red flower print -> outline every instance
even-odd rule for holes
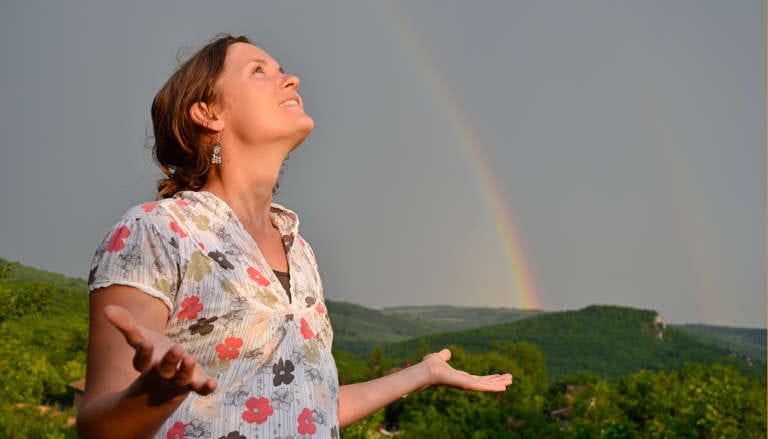
[[[203,250],[205,250],[205,247],[203,243],[202,242],[198,242],[199,247]]]
[[[252,267],[248,267],[247,272],[248,276],[260,286],[266,286],[270,285],[270,281],[263,276],[259,271]]]
[[[170,229],[178,234],[180,238],[185,238],[187,235],[183,230],[177,223],[175,220],[171,220],[170,225]]]
[[[251,397],[244,403],[248,409],[242,413],[242,419],[249,423],[255,422],[258,424],[262,424],[272,415],[274,411],[268,399],[264,397],[257,398]]]
[[[238,357],[239,353],[239,349],[243,344],[242,339],[234,337],[229,337],[224,340],[224,342],[216,346],[216,350],[220,359],[234,359]]]
[[[317,303],[315,309],[319,314],[323,314],[327,311],[326,310],[322,303]]]
[[[185,424],[177,420],[173,425],[168,431],[166,435],[167,439],[185,439],[184,430],[185,432]]]
[[[306,246],[305,241],[301,238],[302,237],[297,235],[297,236],[299,240],[300,245],[304,248]]]
[[[200,302],[199,296],[192,296],[184,299],[181,304],[182,310],[178,315],[178,320],[191,320],[196,318],[198,313],[203,310],[203,306]]]
[[[298,434],[307,434],[311,435],[316,433],[317,428],[315,424],[312,419],[312,412],[309,408],[304,408],[298,418]]]
[[[125,247],[124,239],[130,236],[130,231],[126,226],[122,226],[117,228],[114,233],[105,251],[114,252],[119,251]]]
[[[156,206],[160,204],[159,200],[154,202],[152,202],[146,203],[141,205],[141,208],[146,212],[151,212]]]
[[[314,337],[314,332],[313,332],[305,318],[301,318],[301,329],[300,329],[302,336],[306,339],[310,339]]]
[[[187,202],[183,200],[176,200],[175,202],[178,206],[183,207],[185,207],[189,205],[188,202]]]

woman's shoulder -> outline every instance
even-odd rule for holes
[[[185,201],[174,198],[169,198],[160,200],[141,203],[133,206],[126,210],[123,214],[112,226],[104,239],[108,241],[116,236],[133,237],[138,240],[141,235],[154,242],[172,241],[175,235],[179,233],[179,226],[176,219],[185,205]]]
[[[179,208],[187,206],[187,202],[183,200],[175,198],[166,198],[160,200],[150,201],[135,205],[126,210],[121,217],[120,221],[132,220],[141,222],[152,223],[159,221],[165,222],[170,215]]]

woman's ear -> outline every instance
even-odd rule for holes
[[[213,131],[222,131],[224,128],[224,121],[216,115],[212,110],[212,107],[203,102],[196,102],[191,106],[189,111],[191,117],[194,122],[203,127]]]

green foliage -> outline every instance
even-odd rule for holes
[[[344,438],[377,438],[379,426],[398,431],[404,438],[481,438],[548,437],[554,438],[763,437],[766,427],[765,362],[756,361],[751,365],[723,345],[715,346],[714,337],[752,346],[765,338],[765,331],[755,330],[669,327],[659,335],[654,312],[617,307],[596,306],[566,313],[545,313],[523,320],[466,331],[438,334],[434,318],[419,322],[413,316],[370,310],[351,304],[327,302],[336,333],[335,357],[341,384],[364,381],[389,372],[393,365],[418,361],[426,354],[451,344],[453,367],[477,374],[512,372],[515,382],[503,393],[486,393],[436,387],[409,395],[340,432]],[[40,412],[39,404],[66,405],[73,400],[66,383],[84,377],[88,308],[84,281],[37,270],[0,259],[0,390],[0,437],[75,438],[74,427],[66,423],[73,410]],[[465,325],[451,315],[440,324]],[[398,344],[376,347],[379,343],[407,340]],[[338,347],[353,346],[356,356]],[[729,363],[734,366],[711,365],[716,362]],[[580,384],[577,392],[567,385]],[[547,378],[558,380],[547,387]],[[555,417],[551,412],[567,408]]]
[[[501,438],[516,437],[524,432],[540,431],[546,421],[541,415],[544,405],[543,394],[546,388],[544,359],[540,352],[532,345],[521,343],[501,346],[499,350],[477,355],[468,354],[460,348],[453,346],[451,363],[453,367],[480,375],[510,372],[514,377],[514,384],[506,392],[488,393],[437,387],[409,395],[405,400],[399,427],[404,433],[404,437],[436,437]]]
[[[380,346],[378,344],[372,352],[368,363],[371,378],[378,378],[383,376],[384,372],[385,364],[383,354]]]
[[[378,438],[382,435],[377,434],[376,430],[384,424],[384,414],[385,410],[382,409],[375,412],[366,418],[342,429],[341,430],[341,437],[344,439],[369,439]]]
[[[482,354],[470,354],[455,346],[450,347],[453,353],[451,362],[454,367],[476,374],[512,372],[515,382],[503,393],[485,393],[438,387],[411,394],[393,404],[398,409],[385,411],[384,423],[405,438],[510,438],[521,437],[582,438],[751,438],[764,437],[766,426],[766,380],[744,376],[732,366],[692,364],[670,371],[641,371],[610,382],[593,373],[580,373],[564,378],[546,388],[544,357],[535,346],[524,343],[508,343]],[[345,437],[380,437],[374,432],[383,422],[378,412],[374,417],[345,430]],[[561,415],[551,415],[557,408]]]
[[[674,325],[674,327],[687,334],[692,336],[698,340],[711,345],[731,351],[733,354],[745,356],[755,363],[765,362],[766,354],[766,328],[740,328],[717,326],[698,324],[687,324],[685,325]]]
[[[347,384],[370,380],[370,371],[366,362],[349,353],[333,348],[333,354],[338,373],[340,385]]]
[[[73,391],[67,387],[68,383],[83,377],[85,372],[85,353],[87,341],[87,296],[84,282],[14,264],[12,270],[3,270],[4,276],[0,280],[0,333],[4,334],[0,340],[0,428],[0,437],[76,438],[74,427],[66,425],[66,419],[72,416],[71,409],[62,414],[56,414],[53,410],[43,413],[38,405],[72,405]],[[0,264],[6,267],[9,263],[3,260]]]
[[[25,283],[12,288],[7,288],[0,285],[0,322],[15,318],[36,314],[44,310],[49,304],[51,297],[51,287],[43,284],[33,283]]]
[[[0,279],[6,278],[10,276],[12,273],[14,269],[14,264],[1,258],[0,259]]]
[[[764,437],[766,429],[766,402],[765,381],[742,376],[734,367],[697,365],[688,365],[676,371],[654,373],[644,372],[625,377],[617,382],[616,389],[623,396],[619,401],[620,406],[632,421],[638,424],[647,437],[730,437],[735,438]]]
[[[612,383],[599,380],[588,385],[586,391],[577,395],[571,403],[574,409],[568,418],[570,423],[561,430],[565,437],[630,437],[653,438],[661,437],[674,438],[739,438],[764,437],[766,426],[766,404],[765,381],[743,376],[734,368],[717,365],[710,366],[698,365],[687,365],[671,373],[644,371],[624,377]]]
[[[49,409],[43,412],[40,407],[32,405],[0,405],[0,438],[28,438],[51,439],[77,439],[75,426],[70,420],[73,415],[72,409],[58,412]]]

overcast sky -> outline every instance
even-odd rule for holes
[[[0,257],[77,277],[86,277],[93,251],[110,226],[132,205],[154,198],[155,182],[160,175],[145,145],[152,97],[182,58],[220,32],[246,34],[302,80],[300,91],[317,128],[286,164],[277,201],[300,213],[302,232],[318,253],[326,297],[374,307],[433,304],[521,307],[536,304],[547,310],[577,309],[592,304],[615,304],[658,310],[669,322],[765,327],[765,64],[765,1],[476,1],[342,2],[254,1],[29,1],[0,5],[0,134]],[[526,273],[532,285],[525,301],[513,282]],[[519,237],[519,249],[510,248],[504,234]]]

